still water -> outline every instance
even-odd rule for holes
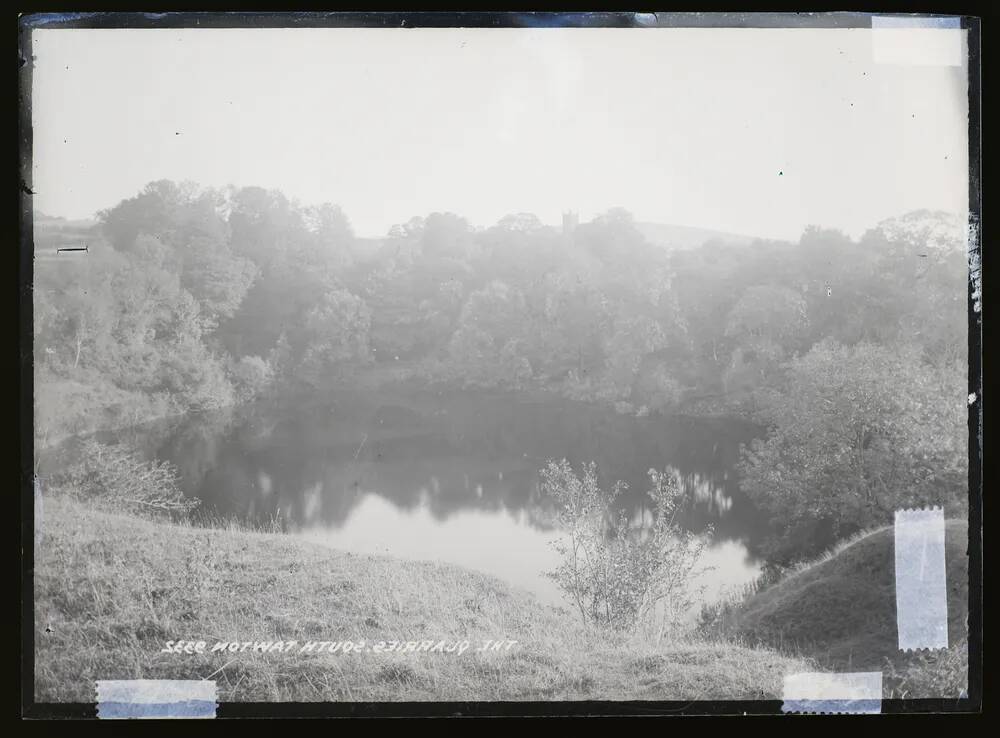
[[[760,565],[748,553],[763,531],[763,519],[739,492],[734,467],[741,444],[756,435],[752,425],[736,419],[620,415],[609,409],[555,398],[540,399],[490,392],[379,392],[326,396],[320,401],[269,401],[233,414],[204,415],[130,431],[129,439],[149,454],[177,465],[186,492],[203,500],[202,512],[255,523],[277,522],[290,533],[339,550],[450,562],[498,576],[554,605],[563,600],[545,573],[557,564],[551,541],[560,534],[552,524],[552,506],[540,490],[539,471],[549,459],[567,458],[575,467],[593,459],[604,486],[623,479],[629,487],[618,501],[636,526],[649,522],[652,512],[646,492],[648,468],[673,468],[682,476],[689,497],[682,524],[696,532],[714,526],[703,582],[708,600],[755,577]]]

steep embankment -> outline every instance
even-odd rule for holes
[[[222,701],[547,700],[551,699],[670,700],[780,698],[783,675],[810,669],[808,663],[767,650],[700,642],[659,646],[587,634],[571,613],[550,608],[492,578],[449,565],[413,562],[332,551],[286,535],[174,525],[100,512],[64,498],[44,499],[36,563],[36,698],[41,701],[93,701],[94,679],[207,678],[217,680]],[[165,642],[177,640],[215,642],[298,642],[291,650],[279,652],[162,653]],[[370,647],[378,641],[470,643],[465,653],[424,651],[376,653]],[[361,653],[299,653],[306,641],[346,641],[368,645]],[[487,639],[515,639],[516,646],[499,652],[475,650]]]
[[[902,673],[914,670],[912,665],[928,654],[903,654],[898,649],[896,618],[894,533],[891,526],[867,534],[840,547],[830,555],[800,569],[750,596],[725,615],[725,632],[749,644],[768,645],[790,653],[804,654],[829,669],[885,669]],[[965,521],[949,520],[946,524],[946,563],[948,594],[949,643],[960,649],[967,636],[968,592],[968,526]],[[950,687],[944,685],[946,692],[935,696],[953,696]],[[928,661],[925,666],[932,671],[942,669]],[[956,663],[960,655],[952,654]],[[943,677],[939,673],[927,677]]]

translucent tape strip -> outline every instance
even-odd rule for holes
[[[916,16],[871,16],[873,62],[877,64],[916,66],[961,66],[965,57],[963,42],[964,34],[960,26],[960,18],[953,16],[924,17]]]
[[[880,16],[876,15],[871,17],[871,28],[878,29],[900,28],[905,29],[920,28],[931,29],[960,29],[962,20],[957,16],[918,16],[914,15]]]
[[[895,513],[895,570],[898,646],[900,650],[948,648],[948,619],[946,578],[944,513],[941,508],[924,510],[902,510]]]
[[[882,688],[882,672],[832,673],[816,673],[806,672],[786,675],[784,681],[782,711],[788,713],[821,713],[876,714],[881,712]]]
[[[110,680],[96,682],[98,717],[102,719],[199,718],[212,718],[216,717],[217,697],[216,681],[206,680]]]

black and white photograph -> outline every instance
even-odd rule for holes
[[[22,702],[38,716],[140,718],[296,715],[345,715],[354,704],[398,703],[391,714],[518,714],[520,702],[537,712],[600,714],[602,704],[671,704],[688,713],[978,712],[981,677],[981,319],[978,19],[945,15],[795,14],[378,14],[100,13],[21,16],[21,175],[25,461],[22,467],[25,661]]]

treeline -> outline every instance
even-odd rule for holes
[[[567,234],[546,226],[531,214],[510,215],[491,228],[476,231],[458,215],[436,213],[395,226],[385,240],[355,239],[345,215],[335,206],[301,207],[278,193],[253,188],[217,192],[163,181],[101,214],[87,259],[36,265],[36,364],[50,375],[87,385],[97,376],[124,392],[137,391],[180,409],[209,408],[251,396],[279,373],[316,384],[378,364],[402,363],[432,379],[514,388],[545,387],[575,397],[621,403],[622,408],[658,410],[715,397],[725,411],[754,403],[754,390],[774,384],[786,360],[828,337],[842,344],[911,342],[921,346],[928,361],[964,358],[965,257],[953,222],[938,214],[919,213],[879,226],[856,243],[836,232],[809,229],[797,243],[757,241],[749,247],[713,241],[696,250],[672,251],[647,243],[624,210],[613,210]]]
[[[773,429],[802,427],[797,412],[830,426],[829,436],[779,440],[753,451],[777,475],[788,448],[812,448],[793,483],[755,477],[752,460],[745,473],[765,505],[781,490],[809,486],[825,496],[846,469],[853,475],[846,493],[860,512],[850,518],[859,526],[877,506],[892,508],[904,478],[886,459],[921,459],[922,478],[904,477],[916,490],[938,483],[924,456],[934,444],[953,469],[963,430],[953,402],[965,394],[967,263],[961,222],[942,213],[917,212],[880,224],[855,241],[838,232],[809,228],[797,242],[757,240],[749,245],[712,241],[694,249],[671,249],[648,243],[625,210],[614,209],[567,232],[544,225],[532,214],[513,214],[487,229],[474,229],[457,214],[435,213],[398,224],[381,240],[357,238],[337,205],[302,206],[273,191],[254,188],[215,190],[159,181],[100,215],[97,225],[78,235],[91,247],[84,257],[35,261],[36,430],[43,437],[131,423],[152,416],[215,408],[250,399],[279,384],[314,388],[378,377],[523,390],[536,389],[615,405],[620,412],[749,412]],[[842,393],[880,377],[893,379],[870,392],[865,409]],[[821,499],[796,512],[805,521],[828,520]],[[925,422],[936,422],[937,442],[919,436]],[[46,237],[45,222],[38,223],[35,240]],[[837,436],[846,422],[854,436]]]

